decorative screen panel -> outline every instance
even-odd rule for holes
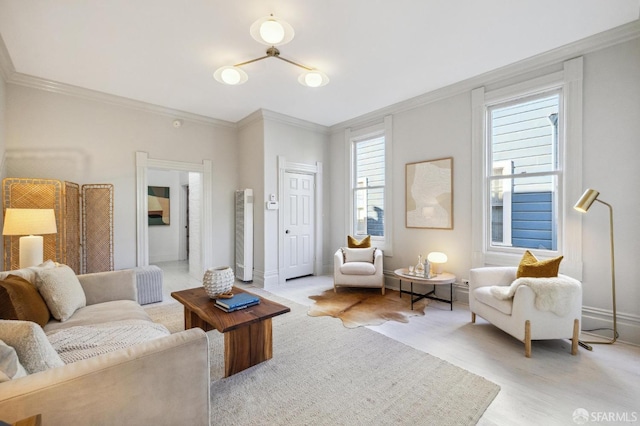
[[[113,184],[88,184],[82,186],[82,223],[83,273],[109,271],[114,269],[113,250]]]

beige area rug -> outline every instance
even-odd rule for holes
[[[483,378],[435,357],[412,348],[366,328],[347,329],[330,317],[309,318],[306,307],[259,290],[250,290],[291,307],[292,312],[273,318],[273,358],[228,378],[223,378],[223,337],[215,330],[207,333],[210,341],[211,375],[211,425],[393,425],[474,425],[500,390],[499,386]],[[175,330],[182,328],[183,307],[176,303],[145,308],[152,318]]]
[[[344,326],[350,328],[372,325],[380,325],[390,320],[404,323],[408,323],[408,318],[414,316],[423,316],[428,300],[424,299],[414,304],[414,309],[411,311],[410,296],[405,294],[401,299],[398,291],[387,289],[383,296],[380,289],[358,288],[338,288],[337,293],[332,289],[327,290],[320,295],[308,297],[316,302],[309,307],[308,315],[313,317],[328,316],[341,319]]]

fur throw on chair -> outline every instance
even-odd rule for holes
[[[539,310],[552,312],[559,316],[564,316],[571,310],[571,304],[575,299],[575,295],[581,290],[581,283],[575,279],[565,276],[548,278],[535,278],[525,277],[516,279],[510,286],[492,286],[490,290],[491,294],[498,299],[505,300],[513,297],[517,289],[522,285],[529,286],[535,294],[535,307]]]

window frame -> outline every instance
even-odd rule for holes
[[[349,235],[356,236],[355,224],[356,204],[356,189],[355,175],[356,169],[355,144],[363,141],[380,137],[384,137],[385,161],[385,183],[383,187],[384,199],[384,225],[383,236],[371,236],[372,245],[383,250],[385,256],[393,256],[393,238],[392,233],[393,213],[391,200],[392,196],[392,186],[392,116],[385,116],[383,122],[356,130],[345,129],[345,154],[348,178],[346,191],[345,204],[347,211],[345,228]]]
[[[558,210],[557,251],[529,249],[538,257],[543,259],[562,254],[564,259],[561,265],[561,271],[578,279],[582,278],[582,234],[581,217],[570,208],[582,192],[582,116],[583,60],[581,56],[564,62],[561,70],[544,74],[540,71],[536,72],[538,76],[533,78],[520,77],[516,84],[517,78],[510,78],[511,84],[494,83],[490,91],[485,91],[485,87],[476,88],[471,92],[472,113],[472,267],[494,266],[516,266],[526,248],[509,247],[491,248],[489,228],[490,224],[488,196],[491,189],[488,177],[489,158],[487,112],[490,106],[555,90],[562,90],[561,110],[565,120],[558,127],[559,138],[563,144],[558,153],[558,169],[562,175],[558,183],[557,204]]]

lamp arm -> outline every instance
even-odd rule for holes
[[[261,57],[247,61],[233,65],[235,67],[237,67],[245,65],[262,60],[274,55],[266,55]]]
[[[314,69],[295,62],[282,57],[278,55],[275,56],[278,60],[279,59],[291,64],[304,69],[308,71],[312,71]]]
[[[613,214],[613,210],[612,206],[608,203],[596,198],[595,200],[605,205],[609,208],[610,216],[610,224],[611,264],[612,297],[613,326],[613,339],[611,343],[616,342],[618,334],[617,331],[617,323],[616,300],[615,277],[615,267],[614,244],[614,235]]]

